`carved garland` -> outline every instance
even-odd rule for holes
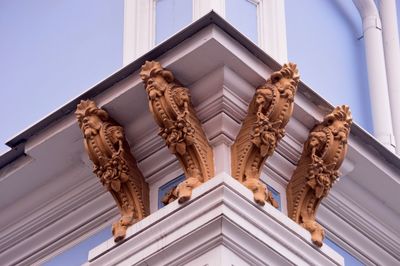
[[[156,122],[160,128],[159,135],[164,139],[166,144],[169,149],[178,159],[184,171],[186,179],[180,184],[164,198],[164,203],[168,203],[178,198],[180,203],[184,202],[190,198],[193,189],[214,176],[213,152],[195,112],[191,102],[189,90],[181,85],[174,77],[171,71],[164,69],[159,62],[153,61],[146,61],[141,70],[140,75],[145,86],[149,101],[149,108],[153,115]]]
[[[135,159],[130,152],[130,148],[125,138],[123,128],[111,119],[106,111],[97,107],[93,101],[82,101],[77,105],[77,109],[75,113],[84,136],[84,142],[85,148],[93,164],[93,172],[99,177],[101,182],[112,195],[118,206],[120,211],[121,217],[113,226],[112,230],[115,242],[121,241],[125,236],[127,228],[134,223],[142,219],[149,214],[148,184],[144,180],[143,176],[138,167]]]
[[[290,63],[284,65],[281,70],[274,72],[264,85],[257,88],[254,96],[249,106],[248,111],[238,135],[234,143],[231,148],[232,168],[232,175],[253,192],[255,201],[260,205],[264,205],[266,201],[277,207],[277,203],[273,198],[271,193],[266,190],[266,186],[260,181],[260,174],[265,161],[268,157],[272,155],[279,140],[284,136],[285,132],[284,128],[292,115],[294,98],[299,80],[299,76],[297,68],[295,64]]]
[[[306,142],[305,142],[302,154],[297,166],[287,187],[288,213],[289,217],[301,225],[312,234],[312,240],[316,245],[321,246],[324,236],[324,230],[315,220],[317,209],[323,198],[327,196],[330,189],[339,176],[338,170],[343,161],[347,151],[347,141],[352,121],[351,114],[348,106],[344,105],[336,108],[324,118],[323,122],[317,125],[312,129]]]

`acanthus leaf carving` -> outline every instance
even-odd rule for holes
[[[112,195],[120,211],[121,217],[118,221],[113,224],[112,230],[115,242],[123,240],[125,236],[127,228],[134,223],[142,219],[149,214],[148,184],[146,183],[142,174],[138,167],[135,159],[131,153],[129,145],[125,138],[123,128],[119,125],[110,117],[106,111],[96,106],[95,102],[88,100],[79,102],[75,114],[84,136],[84,145],[90,159],[93,163],[93,171],[99,178],[102,184]]]
[[[280,70],[273,73],[264,85],[258,87],[248,109],[247,115],[244,120],[234,143],[231,148],[232,172],[233,177],[243,184],[253,192],[255,201],[262,206],[268,202],[277,208],[278,204],[273,198],[271,193],[260,179],[261,171],[265,161],[268,157],[272,155],[279,141],[285,134],[284,129],[292,114],[294,98],[299,80],[299,76],[297,66],[291,62],[283,66]]]
[[[155,120],[159,127],[159,134],[164,140],[170,152],[177,157],[185,173],[186,179],[180,184],[163,199],[163,203],[168,203],[176,199],[181,203],[187,201],[191,196],[193,189],[205,182],[214,176],[214,172],[213,151],[202,128],[201,123],[197,117],[191,102],[189,90],[180,84],[175,78],[172,72],[163,68],[159,62],[153,61],[146,61],[141,70],[140,75],[145,86],[149,101],[149,108],[152,113]]]
[[[308,138],[304,145],[303,151],[296,168],[287,187],[288,216],[301,225],[310,232],[312,236],[312,240],[316,245],[321,246],[324,236],[324,230],[316,221],[316,213],[319,205],[323,198],[327,196],[333,184],[339,177],[339,169],[345,157],[347,150],[347,142],[352,122],[350,110],[348,106],[344,105],[335,108],[330,114],[326,115],[322,123],[318,124],[311,130]]]

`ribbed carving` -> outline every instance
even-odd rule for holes
[[[166,204],[178,198],[180,203],[184,202],[190,198],[193,189],[214,176],[213,151],[202,128],[201,123],[197,117],[191,102],[189,90],[180,84],[175,78],[171,71],[164,69],[159,62],[153,61],[146,61],[141,70],[140,75],[143,81],[149,100],[149,107],[160,129],[159,134],[164,140],[171,153],[177,157],[184,171],[186,179],[165,197],[164,202]]]
[[[258,87],[248,109],[247,115],[244,120],[238,135],[234,143],[231,148],[232,174],[236,179],[242,183],[248,188],[253,191],[255,201],[263,206],[266,201],[277,207],[277,203],[273,198],[271,193],[267,190],[265,185],[260,180],[260,174],[265,161],[268,157],[272,155],[279,140],[286,134],[284,129],[292,114],[294,98],[299,80],[299,76],[297,68],[295,64],[290,63],[284,65],[281,70],[274,72],[264,85]]]
[[[304,145],[303,151],[297,166],[287,187],[288,216],[312,233],[312,240],[316,245],[321,246],[324,236],[324,229],[315,221],[317,209],[323,198],[327,196],[329,191],[339,175],[338,171],[345,157],[347,150],[347,142],[352,122],[351,114],[348,106],[344,105],[336,108],[324,118],[323,122],[317,125],[311,130],[308,138]]]
[[[84,145],[90,159],[93,163],[93,172],[99,177],[101,182],[112,195],[117,204],[121,214],[121,218],[113,225],[113,232],[115,243],[124,239],[127,228],[134,223],[142,219],[149,214],[149,206],[148,185],[145,181],[141,172],[138,167],[135,159],[131,153],[129,145],[125,138],[123,128],[110,118],[106,111],[97,107],[93,101],[87,100],[79,103],[75,113],[84,136]]]

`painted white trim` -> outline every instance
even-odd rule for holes
[[[286,25],[284,1],[280,0],[246,0],[257,6],[257,23],[258,45],[276,60],[282,64],[287,62],[287,48],[286,29]],[[226,18],[225,4],[225,0],[193,0],[193,21],[199,18],[212,10],[218,13],[221,17]]]
[[[258,20],[259,30],[259,42],[260,47],[264,50],[270,55],[277,61],[282,64],[287,62],[287,50],[286,29],[285,12],[284,1],[280,0],[259,0],[259,16]]]
[[[190,262],[221,243],[249,265],[343,265],[343,258],[328,246],[317,248],[312,243],[308,232],[283,214],[268,204],[262,207],[253,202],[253,193],[226,173],[222,173],[194,190],[190,201],[181,205],[176,201],[163,208],[156,213],[139,222],[128,229],[126,242],[116,246],[112,238],[90,251],[89,260],[85,265],[192,265]],[[220,265],[209,262],[214,257],[206,256],[200,265]]]
[[[123,66],[128,64],[151,49],[154,45],[155,35],[155,0],[124,0],[124,20],[123,43]]]
[[[155,7],[157,0],[124,0],[124,26],[123,49],[123,66],[128,64],[151,49],[155,44],[155,28],[156,14]],[[281,64],[287,62],[287,52],[286,29],[284,1],[280,0],[247,0],[257,6],[257,28],[259,46]],[[225,0],[193,0],[193,22],[213,10],[225,19]]]
[[[221,17],[225,18],[225,0],[193,0],[193,20],[196,20],[213,10],[214,11],[220,15]]]
[[[384,224],[381,219],[396,219],[396,216],[380,217],[375,217],[365,206],[361,206],[359,202],[353,201],[349,195],[344,195],[341,191],[333,190],[328,197],[324,200],[319,208],[317,219],[326,229],[331,240],[345,249],[350,254],[367,265],[375,264],[376,265],[396,265],[400,259],[400,255],[398,252],[398,243],[400,243],[400,237],[393,229]],[[351,186],[355,194],[360,192],[356,187]],[[381,241],[373,242],[369,239],[378,239]],[[366,203],[368,200],[368,195],[364,195]],[[384,245],[384,249],[380,248]],[[374,205],[374,203],[369,204]]]

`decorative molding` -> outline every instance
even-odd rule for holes
[[[259,179],[261,170],[264,163],[267,158],[272,155],[280,139],[284,136],[285,132],[284,128],[288,122],[293,110],[294,95],[296,93],[299,80],[298,70],[295,64],[290,63],[284,65],[281,70],[274,72],[264,85],[257,88],[253,98],[249,105],[248,112],[234,143],[231,148],[232,168],[232,175],[239,181],[248,188],[253,191],[255,201],[263,206],[266,201],[277,207],[277,203],[273,198],[271,193],[267,190],[265,185]]]
[[[285,265],[343,265],[343,258],[329,247],[315,249],[309,237],[308,232],[273,207],[268,205],[262,207],[254,203],[252,193],[226,173],[221,173],[211,180],[194,190],[191,200],[183,205],[173,202],[128,229],[126,242],[118,246],[111,240],[106,241],[89,252],[89,261],[84,266],[99,265],[115,265],[120,264],[133,265],[211,265],[210,258],[216,258],[205,254],[221,244],[231,251],[232,258],[240,258],[244,262],[234,265],[264,265],[268,264]]]
[[[352,122],[351,114],[348,106],[343,105],[334,109],[330,114],[326,115],[322,123],[318,124],[311,130],[308,138],[304,145],[302,154],[297,166],[287,187],[288,212],[288,216],[308,230],[312,235],[312,240],[317,245],[322,247],[324,235],[323,229],[316,221],[316,213],[319,205],[324,197],[326,197],[333,184],[339,176],[339,169],[345,157],[347,150],[347,142]]]
[[[75,114],[84,136],[84,145],[89,157],[93,163],[93,171],[99,178],[101,182],[112,195],[120,211],[121,217],[113,226],[112,230],[116,243],[124,239],[127,227],[140,220],[149,214],[149,206],[148,185],[145,181],[143,176],[137,165],[136,160],[130,152],[130,148],[128,143],[125,138],[124,130],[111,118],[107,112],[102,109],[98,108],[94,102],[89,100],[81,101],[77,106]]]
[[[176,156],[180,162],[185,174],[186,179],[180,184],[176,188],[165,201],[167,203],[177,199],[182,203],[190,199],[192,189],[211,179],[214,175],[213,151],[202,128],[202,125],[197,116],[191,102],[189,90],[181,85],[175,78],[171,71],[164,69],[159,62],[153,61],[146,61],[141,70],[140,75],[143,81],[148,97],[150,110],[153,115],[156,122],[160,128],[159,134],[164,140],[170,152]]]
[[[399,224],[398,225],[399,214],[393,211],[387,204],[382,202],[372,195],[371,191],[368,190],[354,181],[354,173],[351,173],[340,180],[330,192],[328,196],[322,201],[318,210],[317,221],[324,227],[327,236],[337,244],[343,247],[351,254],[367,265],[371,264],[378,265],[396,265],[400,260],[400,248],[398,243],[400,243]],[[343,165],[348,161],[357,140],[350,137],[348,154],[340,169],[343,174]],[[372,173],[374,177],[378,176],[381,183],[384,176]],[[360,168],[360,161],[357,160],[356,170]],[[357,176],[363,182],[366,176]],[[376,160],[368,162],[369,164],[376,163]],[[363,163],[363,167],[367,166]]]
[[[396,217],[376,217],[363,206],[353,201],[349,196],[343,195],[336,190],[332,190],[327,198],[323,200],[318,210],[317,220],[324,228],[328,237],[337,244],[345,248],[351,254],[365,264],[386,265],[396,265],[400,260],[399,245],[400,241],[400,237],[393,228],[388,228],[381,219],[396,219]],[[366,198],[368,198],[367,192],[364,192]],[[371,239],[377,240],[372,242]]]
[[[41,206],[26,217],[9,226],[6,230],[1,232],[1,242],[0,261],[5,265],[13,265],[17,264],[30,265],[34,264],[38,261],[66,249],[71,243],[92,234],[100,226],[104,226],[105,223],[110,224],[112,219],[117,215],[117,211],[111,198],[92,176],[88,177],[82,178],[84,182],[77,183],[76,186],[68,187],[65,192],[58,195],[58,197],[50,199]],[[46,194],[48,188],[44,188],[38,192],[41,194]]]
[[[46,228],[51,224],[57,221],[59,215],[65,213],[69,213],[83,205],[91,201],[100,195],[104,193],[103,189],[95,184],[95,182],[90,178],[83,178],[82,182],[78,183],[74,186],[69,187],[63,194],[59,195],[59,198],[70,197],[71,199],[67,201],[54,199],[53,198],[43,203],[18,221],[12,223],[2,228],[0,246],[0,253],[5,252],[10,246],[14,246],[26,239],[26,235],[38,232]],[[31,197],[31,202],[35,197]],[[39,192],[44,193],[44,190]]]
[[[47,260],[55,255],[67,250],[74,245],[97,233],[100,228],[109,227],[114,219],[117,217],[117,212],[113,203],[109,198],[107,194],[103,194],[98,198],[89,202],[84,207],[77,210],[71,215],[69,215],[60,221],[56,220],[54,224],[50,224],[49,228],[39,232],[39,234],[24,241],[22,245],[18,245],[14,247],[13,251],[9,253],[9,259],[14,262],[4,265],[37,265],[39,261]],[[46,239],[50,233],[54,235],[50,238],[45,242],[41,242],[40,239]],[[83,220],[82,217],[89,217],[89,220]],[[100,205],[103,212],[98,211]],[[64,230],[70,226],[70,231]],[[16,260],[19,256],[23,260]],[[101,204],[106,205],[101,207]]]

